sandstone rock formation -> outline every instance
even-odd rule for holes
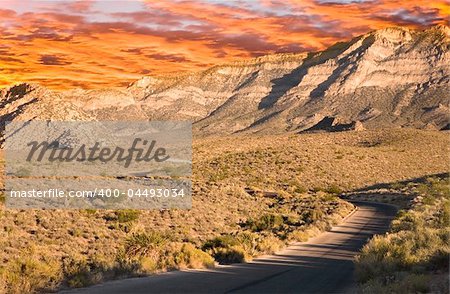
[[[303,133],[312,132],[331,132],[352,131],[361,131],[365,129],[363,125],[360,121],[356,121],[346,122],[336,117],[331,117],[327,116],[321,120],[321,121],[310,128],[307,129],[301,132]]]

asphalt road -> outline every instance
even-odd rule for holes
[[[275,255],[260,257],[249,263],[226,266],[220,266],[212,270],[199,270],[177,271],[141,278],[134,278],[109,282],[87,288],[73,290],[65,293],[99,293],[104,294],[131,293],[135,294],[142,293],[351,293],[356,291],[353,270],[354,272],[353,258],[372,235],[383,233],[388,229],[390,223],[396,212],[393,206],[373,203],[355,202],[359,209],[340,225],[306,242],[293,245]]]

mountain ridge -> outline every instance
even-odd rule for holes
[[[76,89],[64,92],[51,91],[40,86],[25,84],[4,89],[0,93],[0,121],[15,120],[43,119],[60,120],[172,119],[193,120],[196,133],[206,135],[248,132],[253,133],[270,133],[297,132],[309,129],[327,117],[333,117],[344,123],[360,122],[367,128],[404,127],[442,129],[449,124],[448,111],[450,76],[450,29],[443,24],[421,31],[401,27],[387,28],[370,32],[346,42],[340,42],[322,51],[306,53],[275,54],[215,66],[199,72],[174,76],[156,77],[145,76],[123,89],[82,90]]]

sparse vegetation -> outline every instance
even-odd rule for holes
[[[357,276],[362,285],[363,292],[374,293],[448,293],[448,277],[450,249],[450,190],[448,174],[444,179],[430,178],[424,183],[408,186],[417,194],[416,203],[408,210],[401,210],[393,222],[389,234],[381,236],[375,236],[363,249],[357,260]]]
[[[400,130],[395,132],[375,131],[326,134],[280,136],[209,138],[196,140],[194,144],[193,183],[193,206],[191,210],[73,210],[23,210],[7,209],[1,203],[0,218],[0,292],[15,292],[50,291],[63,287],[81,287],[106,280],[182,268],[211,267],[216,261],[225,263],[248,260],[260,254],[273,252],[293,241],[304,241],[335,224],[353,208],[335,196],[342,191],[347,191],[382,182],[393,182],[447,171],[449,147],[446,133]],[[337,150],[346,155],[341,159],[335,159]],[[428,150],[436,150],[431,158]],[[445,212],[440,220],[445,221]]]

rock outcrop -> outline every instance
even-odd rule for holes
[[[325,117],[319,122],[310,128],[307,129],[301,132],[303,133],[320,132],[332,132],[353,131],[360,131],[364,130],[364,126],[360,121],[356,121],[346,122],[336,117],[330,117]]]

